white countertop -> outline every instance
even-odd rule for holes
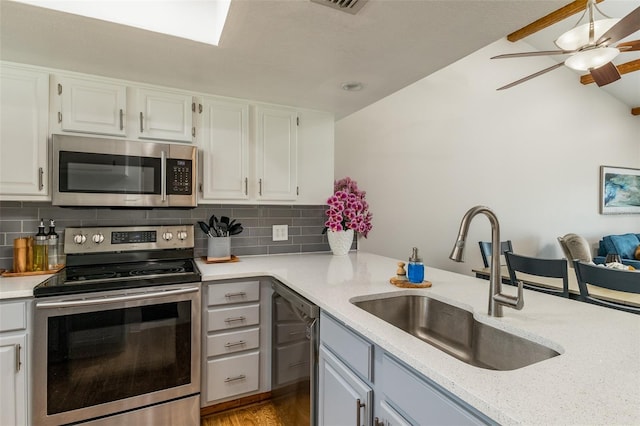
[[[338,258],[327,253],[247,257],[236,263],[210,264],[197,260],[204,281],[271,275],[313,302],[398,358],[501,424],[640,424],[640,316],[525,290],[525,305],[522,311],[504,308],[504,318],[491,318],[486,315],[488,296],[488,281],[432,268],[425,267],[425,279],[434,283],[430,289],[399,289],[387,281],[395,274],[397,260],[361,252]],[[561,355],[545,361],[512,371],[492,371],[470,366],[407,334],[351,304],[349,300],[354,297],[366,297],[382,293],[410,293],[425,294],[474,311],[476,319],[555,348]],[[0,299],[31,296],[28,282],[18,283],[24,278],[2,278],[0,282]]]

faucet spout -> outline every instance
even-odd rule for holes
[[[506,305],[521,310],[523,305],[522,290],[519,290],[517,303],[510,297],[501,294],[502,290],[501,282],[500,263],[500,228],[498,219],[494,212],[489,208],[484,206],[475,206],[468,210],[462,218],[457,239],[449,258],[457,262],[464,262],[463,258],[464,248],[471,221],[477,214],[483,214],[488,218],[491,225],[491,232],[492,252],[490,268],[490,290],[488,305],[488,315],[496,317],[503,317],[502,305]]]

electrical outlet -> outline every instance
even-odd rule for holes
[[[288,240],[288,225],[284,224],[286,225],[273,225],[272,230],[272,241],[284,241]]]

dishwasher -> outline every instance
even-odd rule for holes
[[[272,369],[271,382],[272,400],[279,417],[288,425],[317,425],[316,403],[317,395],[319,328],[319,308],[281,283],[273,280],[272,311]]]

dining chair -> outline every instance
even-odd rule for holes
[[[569,298],[568,277],[568,265],[566,259],[547,259],[524,256],[515,254],[510,251],[504,253],[511,282],[511,284],[517,286],[519,281],[523,281],[523,287],[529,289],[554,295]],[[542,283],[522,279],[518,277],[518,273],[523,273],[525,274],[554,279],[553,281],[562,281],[562,288],[554,288],[550,282],[550,286],[546,286]]]
[[[606,300],[590,293],[588,285],[617,291],[640,294],[640,272],[608,268],[592,264],[586,263],[576,260],[574,266],[580,293],[579,300],[597,305],[611,308],[633,313],[640,314],[640,307],[632,306]]]
[[[491,256],[492,246],[492,242],[479,241],[480,250],[485,269],[489,267],[489,259]],[[512,243],[510,239],[505,241],[501,241],[500,246],[500,251],[501,255],[508,251],[513,251]]]

